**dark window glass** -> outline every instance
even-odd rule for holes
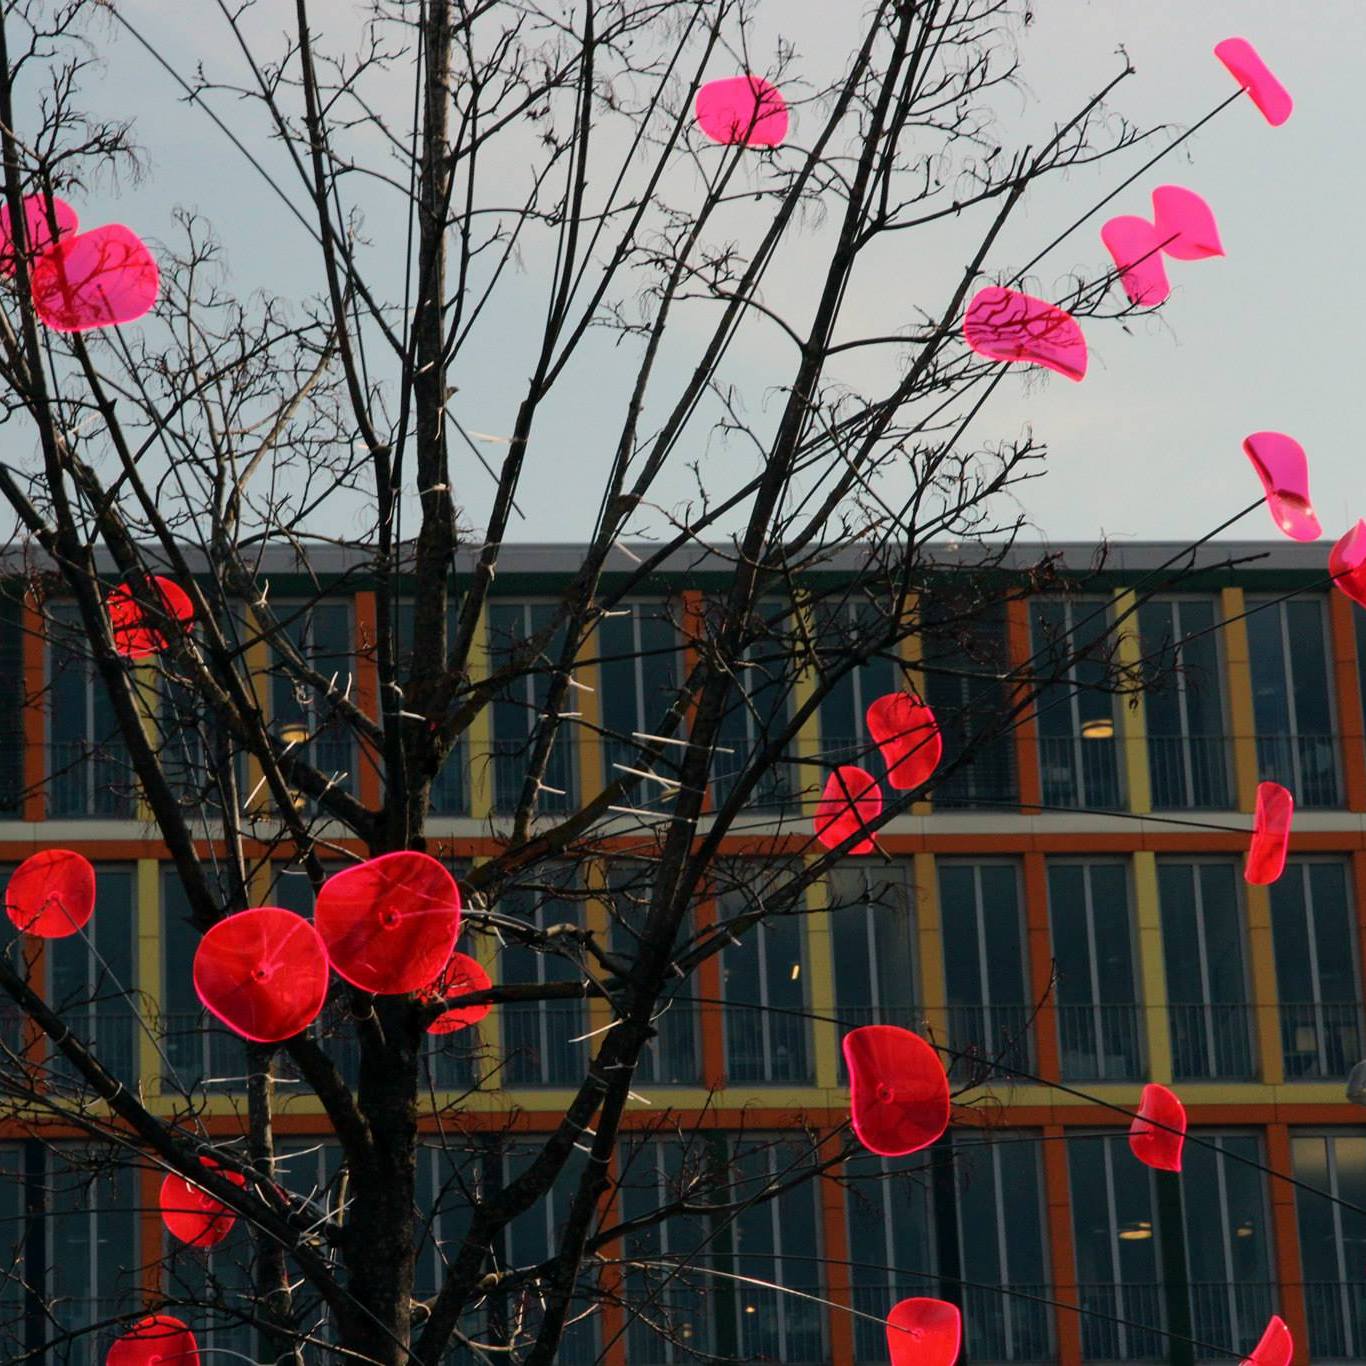
[[[914,954],[915,923],[910,870],[905,864],[888,868],[846,865],[834,871],[828,880],[829,920],[834,965],[836,1010],[845,1029],[872,1023],[892,1024],[913,1030],[919,1025]]]

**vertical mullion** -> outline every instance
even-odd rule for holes
[[[1311,976],[1311,1002],[1315,1018],[1316,1052],[1321,1073],[1326,1073],[1325,1038],[1325,1020],[1321,995],[1321,983],[1319,965],[1316,910],[1312,897],[1312,884],[1309,863],[1302,863],[1298,866],[1301,877],[1302,903],[1305,909],[1306,936]]]
[[[1011,1279],[1007,1242],[1005,1235],[1005,1220],[1002,1216],[1004,1188],[1000,1164],[1000,1148],[992,1144],[991,1159],[993,1170],[993,1200],[996,1212],[996,1230],[999,1263],[1003,1286],[1009,1284]],[[1003,1319],[1007,1360],[1014,1360],[1014,1339],[1013,1302],[1008,1299],[1004,1307]]]
[[[1174,655],[1177,663],[1176,678],[1178,712],[1182,738],[1182,764],[1189,801],[1193,804],[1196,795],[1195,770],[1192,749],[1193,738],[1190,724],[1186,674],[1183,667],[1184,659],[1184,650],[1180,642],[1185,639],[1180,600],[1173,600],[1172,605],[1174,633]]]
[[[1100,1141],[1106,1188],[1107,1224],[1111,1233],[1109,1252],[1110,1267],[1120,1319],[1126,1319],[1124,1290],[1117,1246],[1119,1233],[1114,1189],[1113,1168],[1111,1157],[1111,1139],[1105,1138]],[[1123,1321],[1117,1325],[1121,1344],[1120,1359],[1126,1359],[1128,1354],[1127,1325]]]

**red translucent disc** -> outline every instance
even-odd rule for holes
[[[894,1306],[887,1318],[887,1337],[891,1366],[952,1366],[957,1359],[961,1344],[961,1314],[957,1306],[939,1299],[915,1297],[902,1300]]]
[[[1263,1335],[1249,1357],[1244,1359],[1240,1366],[1290,1366],[1294,1353],[1293,1339],[1287,1324],[1279,1316],[1273,1315],[1270,1319]]]
[[[698,90],[695,100],[695,113],[698,124],[707,137],[721,144],[754,147],[774,147],[780,145],[787,135],[789,119],[786,101],[777,88],[759,76],[745,75],[708,82]]]
[[[85,857],[72,851],[58,849],[42,851],[23,861],[11,875],[5,895],[7,914],[16,927],[25,932],[43,938],[62,938],[74,934],[90,920],[95,904],[95,875],[92,865]]]
[[[165,634],[146,621],[142,609],[126,582],[109,591],[107,605],[115,647],[122,656],[135,659],[154,655],[167,647]],[[193,604],[184,590],[172,580],[159,576],[151,576],[151,585],[160,597],[166,616],[188,624],[194,617]]]
[[[1101,239],[1114,262],[1127,297],[1136,306],[1154,306],[1168,299],[1171,290],[1160,248],[1160,239],[1152,223],[1141,217],[1126,215],[1109,219],[1101,229]]]
[[[1150,1083],[1143,1090],[1139,1108],[1130,1128],[1129,1143],[1132,1152],[1138,1160],[1155,1169],[1179,1172],[1187,1124],[1185,1108],[1174,1093],[1160,1084]]]
[[[182,1321],[169,1315],[155,1314],[137,1321],[128,1332],[114,1342],[106,1355],[105,1366],[200,1366],[200,1356],[195,1336]]]
[[[26,250],[30,259],[47,249],[54,241],[49,221],[46,195],[34,194],[25,197],[22,202],[25,222]],[[12,275],[17,268],[8,203],[0,206],[0,274]],[[52,204],[59,239],[63,239],[76,231],[79,217],[73,207],[55,195]]]
[[[43,324],[58,332],[76,332],[131,322],[145,315],[155,304],[159,286],[159,271],[155,260],[141,239],[124,225],[112,224],[64,238],[35,261],[30,277],[34,306]]]
[[[814,816],[814,831],[816,839],[827,848],[836,848],[849,838],[867,830],[867,825],[881,814],[883,806],[882,794],[876,780],[862,768],[855,765],[844,765],[835,769],[828,777]],[[872,852],[875,847],[870,834],[847,850],[853,856]]]
[[[896,1026],[872,1025],[853,1029],[843,1037],[842,1047],[850,1080],[852,1124],[861,1143],[872,1152],[884,1156],[900,1156],[920,1150],[937,1140],[947,1127],[950,1113],[949,1085],[945,1071],[934,1049],[916,1034]]]
[[[203,1248],[212,1247],[226,1238],[235,1223],[236,1215],[206,1191],[173,1172],[166,1175],[160,1188],[159,1207],[163,1223],[172,1235],[184,1243]],[[202,1158],[203,1167],[217,1169],[227,1180],[240,1187],[245,1187],[247,1179],[239,1173],[224,1169],[212,1159]]]
[[[1275,882],[1282,874],[1286,858],[1294,808],[1293,795],[1279,783],[1266,781],[1258,784],[1253,829],[1244,875],[1248,884],[1267,885]]]
[[[910,790],[921,786],[932,776],[942,757],[942,736],[936,719],[930,707],[910,693],[896,692],[879,697],[867,709],[865,720],[870,735],[879,748],[887,768],[887,781],[893,789]]]
[[[1214,53],[1248,94],[1254,104],[1272,126],[1280,126],[1289,118],[1293,109],[1293,100],[1289,93],[1267,66],[1251,43],[1241,37],[1232,37],[1222,41],[1213,48]]]
[[[460,926],[460,894],[452,876],[436,859],[417,851],[399,851],[362,862],[328,879],[319,892],[313,922],[326,944],[333,967],[350,983],[376,994],[397,994],[418,990],[431,984],[449,960]]]
[[[1264,488],[1267,504],[1277,528],[1288,537],[1300,541],[1313,541],[1321,535],[1321,527],[1310,500],[1307,458],[1303,448],[1295,439],[1283,433],[1265,431],[1252,434],[1244,440],[1243,447]]]
[[[322,941],[309,921],[283,908],[264,907],[238,912],[215,924],[201,939],[193,963],[194,986],[206,1008],[242,1037],[259,1042],[277,1042],[291,1037],[307,1027],[320,1013],[328,987],[328,956]]]
[[[990,286],[978,292],[968,306],[963,323],[964,338],[973,350],[993,360],[1039,364],[1078,382],[1084,378],[1087,367],[1087,347],[1081,328],[1070,315],[1047,302],[1004,287]]]
[[[1329,569],[1336,587],[1354,601],[1366,607],[1366,520],[1360,520],[1334,545],[1329,558]]]
[[[491,981],[486,971],[474,958],[455,951],[431,989],[432,997],[450,999],[491,988]],[[452,1033],[477,1023],[490,1013],[491,1003],[484,1003],[447,1010],[426,1027],[429,1034]]]

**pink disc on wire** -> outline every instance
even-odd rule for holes
[[[836,848],[846,840],[866,830],[868,824],[881,814],[883,806],[882,794],[876,780],[858,765],[843,765],[836,768],[828,777],[814,816],[814,833],[817,840],[827,848]],[[875,846],[870,834],[847,850],[853,856],[872,852]]]
[[[445,967],[430,989],[433,999],[453,999],[477,992],[490,990],[492,984],[487,972],[475,959],[462,953],[453,952]],[[456,1032],[479,1022],[489,1014],[492,1008],[490,1002],[449,1009],[426,1026],[428,1034],[443,1034]]]
[[[124,225],[111,224],[62,239],[36,260],[31,273],[32,298],[40,320],[52,330],[70,333],[131,322],[145,315],[155,304],[159,286],[159,273],[156,261],[140,238]]]
[[[328,955],[321,939],[310,922],[290,911],[274,906],[240,911],[213,925],[200,941],[193,963],[193,980],[204,1007],[242,1037],[257,1042],[278,1042],[300,1033],[318,1016],[324,1003],[328,985]]]
[[[47,196],[33,193],[22,200],[25,224],[26,252],[31,260],[52,245],[54,238],[48,215]],[[0,274],[13,275],[16,269],[15,251],[8,204],[0,204]],[[75,209],[60,197],[52,196],[52,211],[57,227],[57,239],[64,239],[77,230],[79,220]]]
[[[1329,568],[1335,586],[1348,597],[1362,606],[1366,606],[1366,520],[1359,521],[1335,543],[1329,558]]]
[[[1293,110],[1293,100],[1286,89],[1270,70],[1251,43],[1243,37],[1232,37],[1219,42],[1212,51],[1246,91],[1254,104],[1272,126],[1279,126],[1286,122]]]
[[[920,787],[932,776],[942,757],[943,743],[939,726],[931,708],[913,694],[902,691],[878,697],[866,710],[865,721],[870,735],[877,745],[887,767],[888,785],[897,790],[910,790]]]
[[[1163,253],[1174,259],[1189,261],[1221,256],[1224,252],[1213,211],[1202,197],[1188,188],[1172,185],[1162,185],[1152,191],[1153,227]]]
[[[961,1312],[958,1307],[948,1302],[932,1298],[915,1297],[902,1300],[893,1307],[887,1318],[887,1337],[891,1366],[952,1366],[959,1354],[962,1334]]]
[[[968,345],[980,354],[997,361],[1030,363],[1044,366],[1077,382],[1084,378],[1087,367],[1087,350],[1083,332],[1072,316],[1045,301],[1001,286],[989,286],[979,291],[968,305],[962,329]]]
[[[182,1321],[169,1315],[155,1314],[139,1320],[112,1344],[105,1358],[105,1366],[200,1366],[201,1360],[195,1336]]]
[[[164,1177],[159,1194],[159,1209],[163,1223],[170,1233],[180,1241],[201,1248],[213,1247],[227,1237],[236,1221],[235,1213],[202,1188],[174,1172],[170,1172]],[[234,1185],[245,1188],[246,1178],[239,1173],[222,1168],[214,1159],[201,1158],[203,1167],[214,1169]]]
[[[764,78],[752,74],[710,81],[699,88],[695,100],[695,113],[698,124],[706,136],[717,143],[753,147],[775,147],[781,144],[787,135],[789,120],[787,103],[780,91]]]
[[[19,930],[43,938],[63,938],[77,933],[90,919],[95,905],[96,885],[94,869],[84,855],[68,850],[42,850],[21,862],[11,876],[5,893],[6,913]]]
[[[318,895],[313,922],[325,942],[334,969],[351,984],[377,994],[400,994],[430,986],[449,960],[460,927],[461,905],[459,890],[449,871],[433,857],[417,851],[399,851],[368,860],[327,879]]]
[[[1283,871],[1286,859],[1294,807],[1293,795],[1283,786],[1275,782],[1265,781],[1258,784],[1252,836],[1244,872],[1245,881],[1254,885],[1268,885],[1278,880]]]
[[[1171,290],[1154,225],[1141,217],[1126,215],[1110,219],[1103,226],[1100,233],[1102,241],[1114,262],[1127,297],[1136,306],[1149,307],[1162,303],[1169,297]]]
[[[1254,432],[1244,439],[1243,448],[1257,473],[1265,492],[1267,504],[1276,525],[1286,536],[1298,541],[1313,541],[1321,535],[1321,527],[1310,499],[1307,457],[1299,442],[1284,433],[1270,431]]]
[[[934,1049],[919,1036],[895,1025],[870,1025],[853,1029],[843,1037],[842,1048],[850,1080],[851,1117],[856,1137],[870,1151],[881,1156],[900,1156],[914,1152],[936,1141],[948,1126],[950,1111],[949,1085],[945,1071]]]
[[[1130,1126],[1129,1144],[1134,1156],[1141,1162],[1154,1169],[1179,1172],[1182,1165],[1182,1153],[1187,1125],[1185,1108],[1177,1096],[1166,1087],[1156,1083],[1144,1086],[1139,1108]]]
[[[1264,1333],[1250,1355],[1242,1361],[1239,1366],[1291,1366],[1294,1354],[1293,1336],[1283,1318],[1273,1315],[1270,1319]]]
[[[145,620],[143,610],[125,582],[110,590],[107,605],[116,651],[128,658],[144,658],[158,653],[168,647],[165,634]],[[188,594],[172,580],[154,575],[149,577],[153,588],[159,596],[166,616],[188,625],[194,619],[194,608]]]

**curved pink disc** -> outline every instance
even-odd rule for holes
[[[898,790],[909,790],[921,787],[932,776],[942,757],[942,736],[932,709],[917,697],[907,692],[897,692],[882,696],[869,705],[865,717],[865,723],[885,762],[889,786]]]
[[[1289,118],[1293,110],[1293,100],[1289,93],[1273,74],[1249,41],[1241,37],[1231,37],[1220,42],[1213,50],[1215,55],[1248,93],[1254,104],[1272,126],[1280,126]]]
[[[158,1203],[163,1224],[178,1241],[202,1248],[214,1246],[228,1236],[236,1221],[235,1213],[202,1188],[174,1172],[168,1172],[161,1184]],[[240,1187],[246,1187],[246,1178],[239,1173],[224,1169],[211,1158],[200,1158],[204,1167],[217,1170],[225,1179]]]
[[[155,305],[159,286],[159,272],[155,259],[140,238],[124,225],[112,224],[63,239],[35,261],[31,275],[32,296],[38,316],[47,327],[60,332],[76,332],[136,321]]]
[[[1212,209],[1201,196],[1186,188],[1173,185],[1162,185],[1152,192],[1155,235],[1166,255],[1179,260],[1196,260],[1225,255]]]
[[[1366,520],[1359,520],[1356,524],[1336,542],[1329,556],[1329,568],[1335,586],[1347,596],[1362,606],[1366,606]]]
[[[695,100],[695,113],[698,125],[709,138],[718,143],[754,147],[775,147],[781,144],[787,135],[789,120],[787,104],[781,92],[764,78],[752,74],[710,81],[699,88]]]
[[[964,337],[971,349],[995,361],[1036,363],[1078,382],[1085,377],[1087,365],[1087,347],[1080,327],[1070,315],[1045,301],[999,286],[989,286],[979,291],[968,305],[963,324]]]
[[[290,911],[272,906],[240,911],[213,925],[201,939],[193,961],[193,982],[204,1007],[242,1037],[257,1042],[279,1042],[301,1032],[318,1016],[324,1003],[328,985],[328,958],[324,945],[310,922]]]
[[[1252,836],[1244,872],[1246,883],[1257,885],[1269,885],[1281,877],[1286,859],[1294,806],[1293,795],[1283,786],[1275,782],[1265,781],[1258,784]]]
[[[155,1314],[139,1320],[111,1345],[105,1359],[105,1366],[200,1366],[201,1360],[195,1336],[182,1321],[169,1315]]]
[[[145,620],[143,610],[125,582],[110,591],[107,603],[115,649],[127,658],[144,658],[158,653],[168,647],[165,635]],[[188,595],[176,582],[153,574],[150,582],[159,595],[166,615],[188,625],[194,619],[194,607]]]
[[[882,1156],[900,1156],[914,1152],[936,1141],[947,1127],[950,1114],[950,1096],[947,1075],[934,1049],[916,1034],[894,1025],[871,1025],[853,1029],[843,1037],[842,1048],[850,1080],[851,1119],[856,1136],[869,1151]]]
[[[1239,1366],[1291,1366],[1294,1353],[1293,1339],[1287,1324],[1278,1315],[1273,1315],[1258,1343],[1250,1355],[1241,1362]]]
[[[5,894],[6,912],[18,930],[42,938],[63,938],[77,933],[90,919],[95,906],[96,882],[93,866],[83,855],[69,850],[42,850],[21,862],[10,877]]]
[[[455,951],[430,989],[433,998],[453,999],[476,992],[489,990],[492,984],[487,972],[476,959]],[[427,1032],[431,1034],[452,1033],[477,1023],[488,1015],[492,1008],[490,1002],[449,1009],[427,1026]]]
[[[1102,241],[1114,262],[1127,297],[1136,306],[1153,306],[1167,300],[1171,289],[1163,262],[1159,239],[1153,224],[1140,217],[1128,215],[1109,219],[1101,229]]]
[[[959,1354],[962,1333],[961,1314],[957,1306],[943,1300],[916,1297],[902,1300],[894,1306],[887,1318],[887,1337],[891,1366],[952,1366]]]
[[[1321,536],[1321,527],[1310,500],[1307,458],[1303,448],[1297,441],[1284,433],[1264,431],[1251,434],[1243,441],[1243,448],[1254,467],[1265,491],[1267,503],[1277,527],[1287,536],[1298,541],[1311,541]]]
[[[354,985],[376,994],[400,994],[429,986],[447,964],[460,928],[461,902],[458,887],[445,867],[429,855],[415,851],[398,851],[365,861],[326,880],[318,895],[313,921],[339,974]]]
[[[1177,1096],[1166,1087],[1156,1083],[1150,1083],[1144,1087],[1139,1108],[1130,1127],[1129,1144],[1134,1156],[1141,1162],[1155,1169],[1180,1172],[1182,1164],[1182,1153],[1187,1125],[1185,1108]]]
[[[32,194],[22,200],[25,223],[26,251],[30,260],[47,249],[54,240],[49,220],[46,195]],[[12,275],[16,268],[9,204],[1,204],[0,209],[0,274]],[[52,212],[56,222],[58,239],[63,239],[76,231],[79,223],[78,216],[73,207],[61,198],[52,196]]]
[[[858,765],[844,765],[835,769],[828,777],[814,816],[814,831],[816,839],[827,848],[836,848],[848,839],[866,831],[867,824],[879,817],[883,808],[882,795],[877,781]],[[852,846],[847,852],[852,855],[866,854],[874,851],[874,839],[870,835]]]

